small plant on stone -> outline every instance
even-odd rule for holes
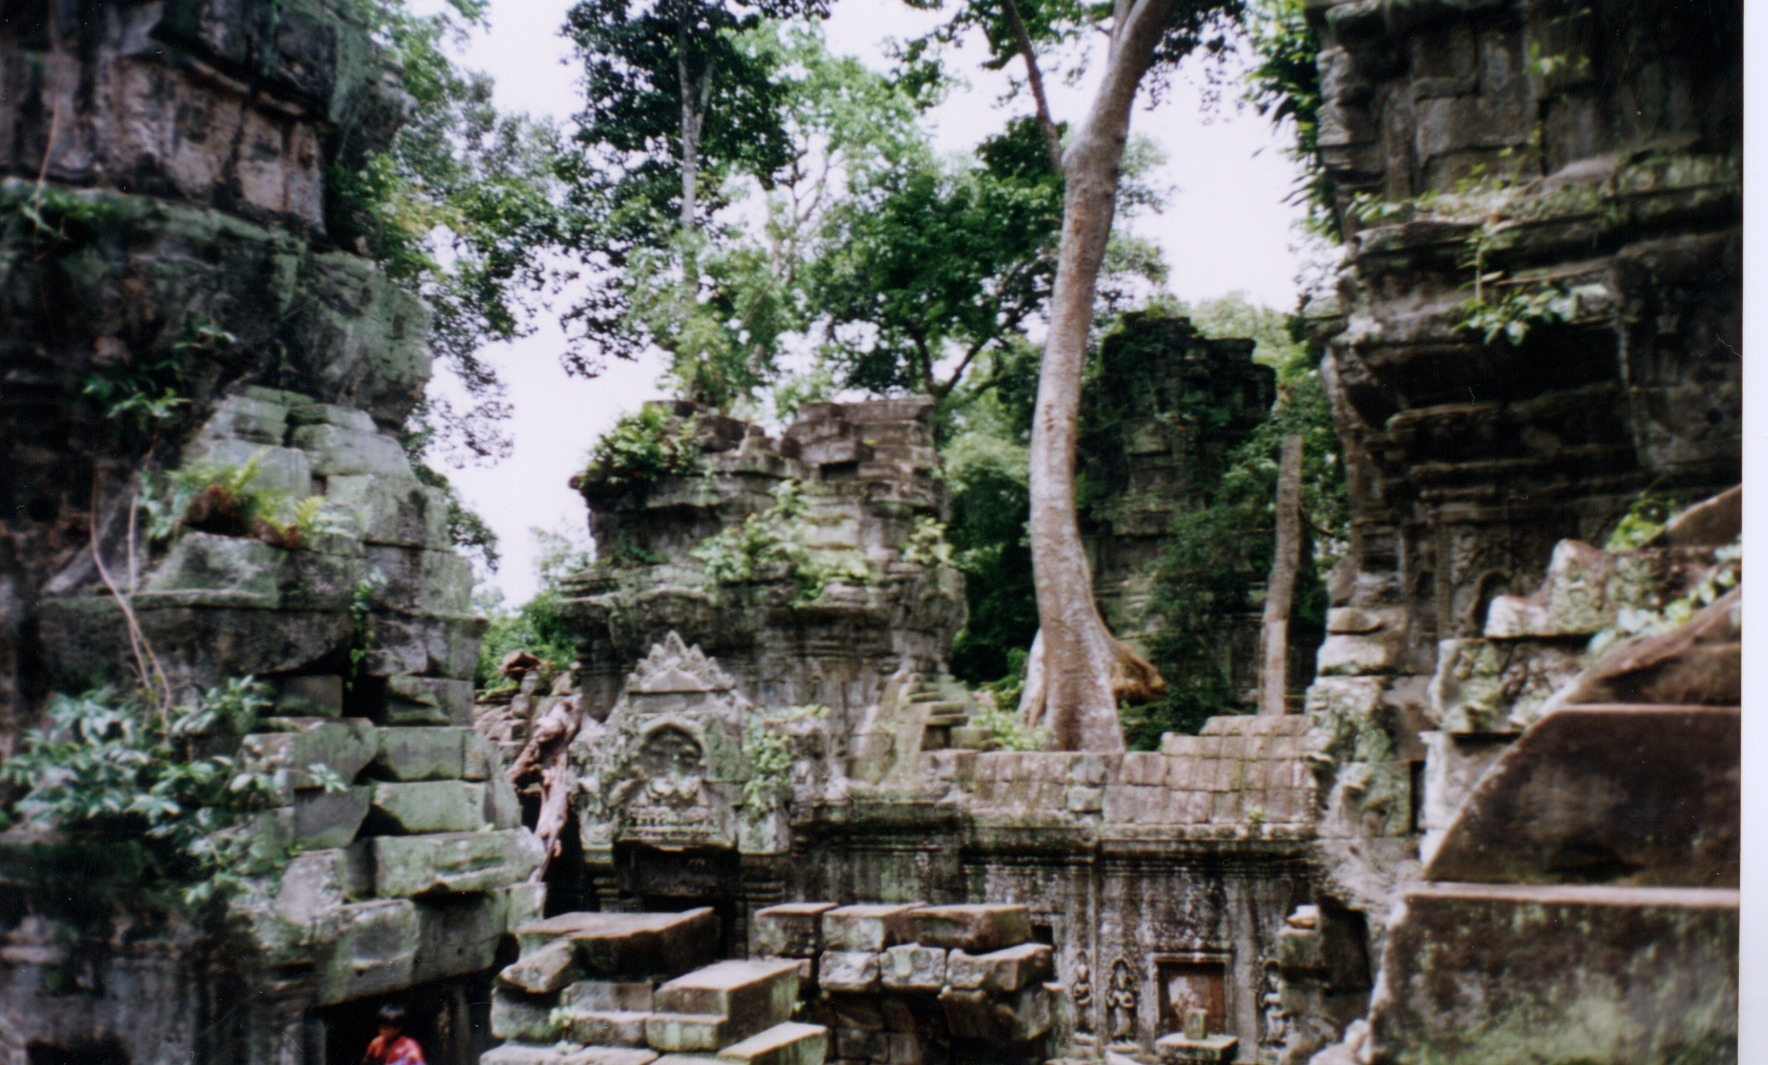
[[[754,581],[776,565],[798,585],[794,602],[810,603],[822,597],[829,582],[865,583],[872,579],[869,564],[856,550],[813,550],[806,542],[810,531],[803,519],[805,505],[798,482],[787,480],[773,490],[774,505],[762,513],[749,515],[742,523],[707,538],[689,554],[702,565],[707,578],[716,584],[738,584]]]
[[[593,447],[584,476],[587,481],[613,487],[639,486],[652,483],[664,476],[691,472],[699,456],[699,447],[693,442],[697,423],[691,418],[676,421],[664,406],[648,405],[639,411],[621,418]]]
[[[1742,546],[1740,541],[1715,551],[1715,567],[1697,585],[1686,594],[1658,604],[1623,605],[1618,608],[1615,623],[1593,636],[1586,651],[1592,660],[1623,640],[1661,635],[1685,624],[1706,607],[1738,585],[1741,579]]]
[[[930,567],[951,564],[952,558],[951,548],[945,537],[945,524],[930,516],[921,516],[916,519],[914,530],[902,547],[903,562]]]
[[[1644,490],[1632,503],[1604,545],[1607,551],[1637,550],[1658,535],[1677,508],[1675,499],[1659,494],[1657,484]]]
[[[293,500],[288,494],[257,483],[264,452],[259,452],[243,465],[199,464],[174,471],[169,477],[145,478],[148,490],[143,494],[141,505],[148,518],[148,539],[164,543],[183,527],[225,536],[251,537],[286,550],[298,550],[312,533],[329,528],[322,495]]]
[[[1048,730],[1042,727],[1028,728],[1015,709],[985,709],[972,714],[970,721],[971,725],[987,730],[997,749],[1007,751],[1036,751],[1045,749],[1048,743]]]
[[[799,738],[790,730],[793,724],[806,721],[826,719],[830,712],[827,707],[810,704],[790,707],[771,713],[757,713],[745,724],[742,747],[751,774],[743,789],[744,803],[752,808],[759,808],[780,802],[789,796],[794,764],[802,752]]]

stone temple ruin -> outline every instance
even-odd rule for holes
[[[354,1065],[384,1001],[404,1003],[430,1061],[458,1065],[1035,1062],[1634,1062],[1737,1061],[1741,598],[1741,4],[1600,6],[1615,34],[1535,0],[1312,0],[1305,8],[1323,43],[1320,150],[1344,211],[1347,244],[1336,292],[1309,305],[1351,481],[1351,553],[1333,574],[1324,642],[1297,668],[1298,713],[1224,716],[1131,754],[998,750],[988,700],[951,676],[946,656],[965,613],[961,576],[917,535],[946,505],[925,401],[814,404],[780,433],[681,404],[660,412],[696,442],[694,466],[638,483],[591,469],[576,481],[603,557],[563,587],[579,661],[558,678],[520,667],[514,697],[475,700],[471,571],[450,545],[445,494],[419,480],[395,435],[428,378],[423,308],[330,234],[341,226],[325,174],[385,142],[399,121],[398,83],[360,28],[328,4],[95,4],[90,18],[0,22],[0,84],[19,106],[0,143],[8,205],[41,185],[108,222],[102,237],[0,242],[0,431],[13,446],[0,494],[0,754],[38,723],[47,697],[113,679],[144,642],[180,693],[254,674],[273,701],[242,733],[197,737],[266,784],[239,825],[238,891],[202,910],[103,894],[133,853],[13,830],[0,834],[0,1063]],[[1125,628],[1161,531],[1201,465],[1153,422],[1124,433],[1113,494],[1090,518],[1100,602]],[[140,475],[249,465],[263,482],[332,516],[302,538],[267,536],[220,513],[161,539],[136,526]],[[1178,338],[1160,364],[1156,406],[1207,393],[1249,431],[1273,387],[1242,344]],[[171,352],[188,416],[160,434],[130,434],[80,402],[81,382]],[[1504,338],[1467,324],[1468,248],[1476,247],[1498,333],[1547,288],[1567,309]],[[1600,547],[1640,491],[1656,486],[1692,505],[1643,545]],[[733,568],[706,551],[719,536],[789,527],[799,550]]]

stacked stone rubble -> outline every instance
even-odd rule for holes
[[[718,920],[709,909],[677,913],[568,913],[521,927],[522,956],[499,974],[492,1006],[492,1034],[509,1041],[481,1056],[482,1065],[640,1065],[719,1061],[740,1065],[822,1065],[828,1036],[822,1027],[792,1021],[800,994],[799,965],[789,961],[714,961],[719,935]]]

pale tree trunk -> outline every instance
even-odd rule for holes
[[[681,172],[682,194],[679,217],[679,224],[684,234],[693,235],[697,226],[697,190],[700,165],[700,147],[706,111],[709,106],[714,64],[710,58],[697,76],[691,71],[687,51],[687,38],[685,27],[677,31],[678,73],[681,95]]]
[[[1114,682],[1154,671],[1111,635],[1096,608],[1088,564],[1078,528],[1074,479],[1081,385],[1098,279],[1112,225],[1122,160],[1139,83],[1151,65],[1154,50],[1178,0],[1119,0],[1103,84],[1063,160],[1066,185],[1063,226],[1047,343],[1041,366],[1030,449],[1030,534],[1040,626],[1039,644],[1020,709],[1027,722],[1047,724],[1056,750],[1123,751]]]
[[[1259,714],[1264,715],[1283,715],[1286,711],[1288,640],[1288,622],[1292,609],[1301,544],[1300,487],[1302,460],[1302,438],[1298,435],[1287,435],[1282,442],[1276,497],[1276,534],[1273,564],[1267,585],[1263,619],[1263,662],[1259,692]]]

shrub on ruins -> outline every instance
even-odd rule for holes
[[[811,531],[804,519],[805,504],[800,483],[790,480],[781,482],[773,491],[774,504],[761,513],[748,515],[742,523],[712,535],[691,551],[689,555],[701,564],[708,580],[717,585],[735,585],[776,578],[790,580],[796,587],[794,603],[809,603],[821,598],[830,582],[868,583],[873,575],[864,556],[853,550],[820,550],[810,545]]]
[[[250,537],[289,551],[299,549],[310,535],[325,528],[324,496],[312,496],[297,500],[285,492],[258,483],[262,451],[242,465],[195,464],[159,476],[144,474],[145,489],[140,503],[148,518],[147,533],[150,541],[166,541],[185,528],[231,537]]]
[[[667,404],[652,403],[622,417],[594,443],[582,480],[583,483],[619,490],[651,484],[664,476],[686,474],[693,470],[701,452],[695,440],[697,425],[694,417],[676,418]]]
[[[490,621],[481,642],[474,678],[475,688],[481,691],[513,690],[515,684],[500,673],[503,662],[511,652],[525,651],[540,659],[543,680],[569,668],[576,657],[576,634],[559,613],[563,578],[590,565],[589,553],[565,535],[536,528],[530,530],[540,549],[536,567],[540,590],[520,607],[512,610],[503,606],[501,593],[492,592],[493,600],[478,602],[478,608]]]
[[[45,833],[55,842],[75,847],[102,847],[106,857],[100,865],[127,871],[104,887],[136,895],[141,901],[195,905],[242,889],[247,868],[265,869],[284,856],[266,851],[278,844],[265,834],[245,830],[249,816],[273,804],[297,772],[330,791],[344,784],[327,765],[271,770],[252,765],[233,752],[270,704],[263,686],[250,677],[235,679],[183,702],[165,703],[109,687],[51,698],[47,726],[26,731],[19,749],[0,765],[0,777],[24,794],[11,810],[0,814],[14,829]]]

